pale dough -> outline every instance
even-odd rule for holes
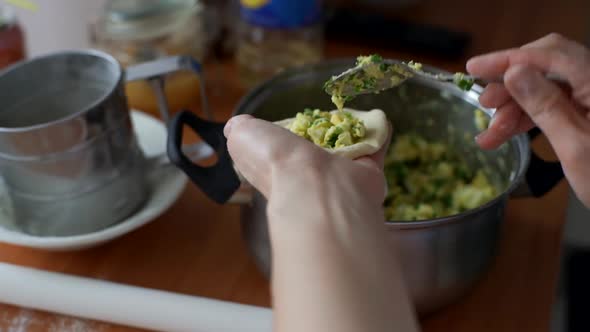
[[[389,129],[387,117],[383,111],[379,109],[374,109],[370,111],[362,111],[346,108],[344,108],[344,111],[349,112],[355,117],[363,121],[366,128],[366,136],[360,141],[352,145],[340,148],[323,148],[328,152],[348,158],[353,159],[376,153],[385,144],[388,137],[388,131]],[[286,128],[294,121],[294,117],[280,121],[274,122],[276,124]],[[338,109],[330,112],[333,113],[338,112]]]

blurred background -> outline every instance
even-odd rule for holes
[[[590,2],[583,0],[519,0],[472,1],[460,0],[308,0],[302,1],[252,0],[0,0],[0,68],[23,58],[65,49],[80,48],[99,48],[112,54],[125,66],[174,54],[190,54],[205,63],[209,88],[213,98],[224,96],[221,108],[231,108],[227,100],[236,101],[245,91],[283,69],[317,62],[324,58],[349,57],[378,52],[385,56],[428,63],[452,71],[463,70],[466,59],[473,55],[497,49],[517,46],[552,32],[558,32],[583,42],[587,41],[588,21],[586,13],[590,12]],[[199,107],[198,80],[187,73],[179,73],[168,79],[167,90],[172,110]],[[127,85],[131,107],[156,114],[156,102],[147,83],[140,82]],[[236,97],[227,99],[228,93]]]

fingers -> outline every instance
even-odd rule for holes
[[[552,33],[537,40],[527,44],[523,45],[522,48],[531,48],[552,49],[560,51],[573,57],[580,57],[584,55],[587,51],[585,47],[573,41],[567,39],[560,35],[556,33]]]
[[[555,34],[551,34],[517,49],[511,49],[492,53],[476,57],[468,61],[467,69],[472,75],[488,79],[504,78],[504,86],[491,83],[480,97],[480,102],[484,107],[497,108],[495,120],[487,131],[478,136],[477,141],[482,148],[495,148],[507,140],[510,131],[514,135],[525,131],[533,127],[533,122],[537,123],[546,134],[551,135],[545,130],[552,130],[554,135],[577,124],[575,120],[586,120],[587,108],[580,110],[580,106],[590,106],[590,89],[589,74],[590,52],[581,45]],[[549,73],[565,78],[574,89],[573,94],[574,100],[569,100],[570,88],[565,89],[557,84],[544,78]],[[532,120],[527,119],[524,114],[528,115]]]
[[[543,73],[550,73],[566,79],[570,84],[560,83],[561,88],[570,93],[575,86],[579,91],[574,91],[574,96],[578,102],[590,107],[590,88],[584,89],[589,85],[590,63],[590,51],[582,45],[567,39],[558,34],[553,33],[523,46],[518,49],[512,49],[486,54],[472,58],[467,63],[467,71],[476,76],[492,80],[502,79],[506,70],[511,66],[517,64],[530,65],[536,67]],[[492,95],[483,98],[484,102],[495,100]],[[502,105],[503,96],[502,96],[495,102]]]
[[[573,59],[580,66],[586,67],[590,61],[590,53],[586,47],[580,44],[567,39],[560,35],[555,33],[553,33],[521,47],[524,49],[531,48],[550,49],[561,53],[570,59]],[[572,86],[566,83],[558,82],[561,89],[565,91],[568,95],[572,95]],[[584,98],[584,90],[582,94],[578,93],[577,99],[586,105],[590,105],[590,98]]]
[[[508,140],[513,136],[529,130],[534,126],[533,122],[530,119],[517,103],[513,101],[511,101],[497,109],[488,129],[483,132],[476,137],[476,142],[484,149],[495,149]]]
[[[257,142],[259,138],[252,137],[253,130],[259,125],[253,117],[249,115],[239,115],[230,119],[224,128],[224,134],[227,139],[228,150],[237,168],[243,177],[266,196],[270,189],[270,184],[269,179],[259,176],[259,172],[270,172],[269,164],[259,161],[265,158],[262,146],[254,147],[251,143]],[[251,152],[254,155],[252,159],[247,157]]]
[[[521,134],[527,132],[536,127],[536,125],[526,112],[521,109],[521,117],[518,122],[519,124],[517,127],[516,134]]]
[[[557,150],[568,145],[575,141],[576,134],[579,128],[578,125],[583,123],[584,117],[577,112],[575,106],[557,85],[544,78],[540,71],[528,66],[516,65],[509,68],[505,76],[505,84],[507,89],[511,94],[515,100],[527,113],[531,118],[544,132]]]
[[[540,72],[554,74],[565,79],[573,86],[581,85],[588,80],[588,75],[587,57],[572,56],[559,50],[531,48],[522,48],[524,49],[502,51],[488,54],[476,57],[469,60],[467,64],[467,69],[472,75],[486,79],[496,79],[503,76],[509,67],[520,64],[536,67]]]
[[[498,77],[502,77],[509,65],[509,56],[518,49],[511,49],[509,50],[498,51],[482,55],[476,56],[468,60],[466,64],[466,68],[469,74],[486,79],[497,79]]]
[[[384,164],[385,158],[388,152],[392,137],[393,133],[393,128],[392,124],[388,121],[388,136],[384,144],[379,151],[372,155],[359,158],[354,161],[359,164],[364,165],[370,168],[375,169],[382,173],[384,168]],[[385,199],[388,193],[388,186],[383,173],[381,179],[383,183],[382,192],[376,193],[377,197],[381,197]],[[379,188],[378,186],[373,189],[378,190]],[[380,200],[379,204],[383,203]]]
[[[393,132],[393,127],[389,121],[388,126],[388,136],[385,143],[381,148],[381,149],[372,155],[368,156],[361,157],[356,159],[357,162],[368,165],[370,167],[374,167],[380,170],[383,170],[385,157],[388,151],[392,136]]]
[[[506,89],[503,84],[496,83],[492,83],[487,85],[483,93],[479,96],[479,101],[482,106],[489,108],[498,108],[513,99],[510,94]]]
[[[585,48],[576,43],[568,40],[555,32],[548,35],[527,44],[526,44],[519,48],[513,48],[494,52],[474,57],[467,62],[467,68],[469,72],[475,75],[484,75],[489,78],[497,78],[502,77],[508,66],[506,63],[510,54],[522,49],[551,49],[560,51],[567,54],[572,54],[572,56],[579,56],[580,50]]]
[[[560,35],[553,33],[526,44],[521,47],[524,48],[557,48],[562,47],[564,46],[561,41]]]
[[[304,153],[308,153],[311,159],[316,152],[315,146],[284,129],[272,123],[257,119],[249,115],[239,115],[229,120],[224,129],[224,133],[228,140],[228,150],[237,168],[250,184],[257,188],[265,197],[270,193],[271,183],[271,175],[273,166],[288,158],[290,154],[301,153],[299,150],[305,149]]]

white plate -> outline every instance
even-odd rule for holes
[[[174,167],[167,167],[157,170],[158,176],[150,176],[150,183],[151,194],[147,201],[140,210],[130,217],[123,221],[103,230],[82,235],[58,237],[42,237],[25,234],[15,229],[10,213],[3,209],[0,214],[0,242],[27,247],[56,251],[75,250],[87,248],[99,245],[114,239],[132,231],[148,223],[158,217],[174,203],[182,192],[187,182],[187,178],[181,171]],[[166,151],[167,130],[165,125],[160,120],[141,112],[132,111],[132,120],[139,144],[146,157],[160,155]],[[7,202],[6,195],[3,191],[0,195],[0,200]]]

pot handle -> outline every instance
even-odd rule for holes
[[[555,187],[564,177],[564,173],[560,162],[556,161],[546,161],[539,157],[535,152],[531,150],[530,163],[525,175],[525,182],[515,190],[512,194],[513,197],[541,197]],[[541,132],[538,128],[534,128],[527,133],[531,141],[537,137]]]
[[[220,204],[226,203],[240,187],[241,183],[233,167],[232,161],[227,150],[227,141],[223,133],[224,123],[217,123],[201,119],[196,115],[188,111],[181,111],[170,121],[168,131],[167,152],[169,159],[180,169],[211,199]],[[195,164],[183,153],[182,148],[183,126],[187,125],[215,150],[218,160],[216,164],[210,167],[203,167]]]

